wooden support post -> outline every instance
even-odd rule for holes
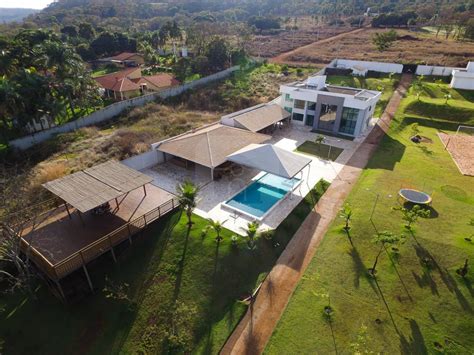
[[[69,210],[68,206],[66,202],[64,202],[64,205],[66,209],[68,215],[71,220],[72,218],[72,217]]]
[[[78,210],[77,210],[79,217],[83,226],[85,226],[85,223],[82,217],[82,213]]]
[[[132,242],[132,234],[130,228],[130,223],[127,224],[128,234],[128,238],[131,246]]]
[[[110,240],[110,236],[108,239],[109,241],[111,253],[113,258],[114,262],[117,263],[117,261],[113,247],[112,241]]]
[[[116,206],[117,210],[119,210],[120,206],[119,208],[119,203],[117,198],[115,198]]]
[[[55,280],[56,285],[58,289],[63,300],[66,302],[66,298],[61,285],[60,282],[60,280]]]
[[[144,195],[147,196],[146,185],[143,185]]]
[[[94,291],[94,289],[88,272],[86,267],[84,259],[82,253],[79,253],[81,257],[83,270],[85,274],[90,288],[93,293]]]

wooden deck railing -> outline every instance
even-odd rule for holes
[[[27,251],[31,260],[53,280],[59,280],[85,265],[103,254],[111,250],[115,246],[127,239],[131,239],[132,236],[145,228],[146,226],[179,206],[179,201],[175,197],[160,206],[133,220],[97,240],[71,255],[65,259],[53,265],[36,249],[28,244],[26,240],[22,238],[22,247],[25,253]]]

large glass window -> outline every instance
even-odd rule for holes
[[[294,102],[294,108],[300,109],[304,109],[305,107],[305,101],[301,100],[297,100],[297,98]]]
[[[356,126],[359,114],[359,110],[357,109],[344,107],[343,109],[340,127],[338,132],[353,135],[355,131]]]
[[[321,109],[319,114],[319,118],[318,129],[324,130],[327,131],[333,131],[333,128],[335,123],[337,110],[337,106],[335,105],[322,104]]]
[[[305,124],[308,126],[313,126],[314,120],[314,115],[308,115],[306,116],[306,120]]]
[[[314,102],[308,102],[308,110],[315,111],[316,107],[316,103]]]
[[[294,101],[293,100],[290,95],[291,94],[285,94],[285,100],[290,102]]]
[[[304,117],[304,115],[299,113],[293,113],[292,118],[294,119],[292,120],[299,121],[303,121]]]
[[[284,107],[284,109],[290,113],[292,113],[292,110],[294,110],[290,107]]]

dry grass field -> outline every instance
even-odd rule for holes
[[[350,33],[345,36],[340,36],[333,41],[328,41],[304,47],[285,56],[286,61],[293,62],[319,64],[328,63],[335,58],[405,63],[412,63],[449,66],[465,66],[469,59],[474,58],[474,42],[455,41],[451,39],[446,40],[441,34],[437,39],[432,33],[424,32],[419,32],[397,29],[398,39],[391,48],[382,52],[378,51],[372,42],[372,38],[375,33],[386,30],[367,28],[360,32]]]
[[[348,27],[321,26],[316,28],[291,31],[285,31],[275,35],[258,35],[254,37],[248,46],[250,54],[254,56],[260,56],[266,58],[273,57],[319,40],[331,37],[338,34],[350,31],[352,29]]]
[[[294,30],[286,29],[276,34],[268,35],[256,35],[246,45],[250,54],[254,56],[260,56],[266,58],[270,58],[302,46],[346,32],[351,31],[353,28],[345,24],[337,26],[330,26],[326,24],[318,24],[310,18],[298,18],[298,29]],[[293,20],[290,21],[292,26]]]

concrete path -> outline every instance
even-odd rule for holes
[[[220,354],[259,354],[263,352],[303,273],[304,273],[315,252],[331,223],[336,217],[346,198],[384,136],[404,94],[412,81],[412,75],[403,75],[400,83],[389,102],[383,115],[371,132],[361,144],[318,203],[315,208],[307,217],[290,242],[265,280],[255,300],[239,324],[222,349]]]

